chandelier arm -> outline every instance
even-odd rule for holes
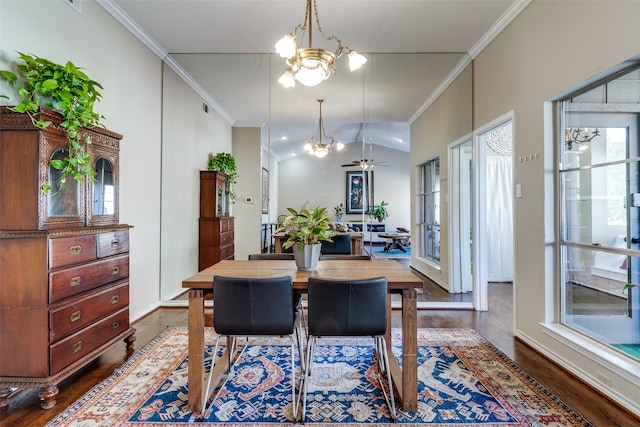
[[[309,3],[313,2],[313,5],[316,23],[319,31],[323,38],[329,41],[332,40],[336,42],[338,46],[335,52],[336,59],[342,55],[343,47],[340,39],[334,35],[327,36],[322,29],[319,19],[317,8],[317,4],[316,0],[308,0]],[[311,28],[311,16],[308,21]],[[311,47],[311,42],[309,46]]]

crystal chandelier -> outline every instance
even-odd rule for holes
[[[284,74],[277,81],[285,87],[294,87],[296,80],[306,86],[315,86],[327,79],[336,72],[335,62],[346,50],[349,57],[349,67],[352,72],[358,69],[368,61],[365,57],[353,50],[341,44],[341,40],[334,35],[328,36],[324,33],[320,25],[317,9],[316,0],[307,0],[306,10],[304,23],[296,26],[293,33],[287,34],[275,44],[276,52],[285,59],[288,67]],[[320,33],[325,40],[337,42],[337,47],[334,52],[312,46],[312,4],[316,23]],[[301,48],[296,37],[300,33],[302,42],[307,32],[308,24],[308,48]]]
[[[588,143],[592,141],[595,137],[601,135],[597,128],[593,129],[585,128],[565,128],[565,144],[568,150],[572,150],[573,144],[579,144]]]
[[[318,127],[317,133],[311,137],[311,139],[305,144],[304,149],[311,154],[321,159],[331,152],[334,147],[339,151],[344,148],[344,144],[336,140],[332,137],[327,137],[324,127],[322,116],[322,105],[323,99],[318,99],[320,111]],[[330,143],[323,143],[323,134],[326,141],[330,140]]]

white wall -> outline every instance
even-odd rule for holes
[[[342,151],[334,151],[322,159],[307,155],[281,161],[279,165],[278,214],[288,214],[287,207],[291,207],[297,210],[308,200],[307,207],[312,208],[319,205],[327,208],[329,214],[334,217],[334,206],[343,203],[346,207],[346,172],[360,170],[356,168],[343,168],[342,165],[362,158],[362,146],[356,143],[347,144]],[[409,153],[374,145],[374,155],[376,162],[385,162],[390,167],[374,166],[374,203],[378,204],[383,200],[388,203],[389,218],[385,221],[388,229],[393,231],[397,227],[409,228],[411,223],[410,206],[410,184]],[[343,215],[343,221],[362,220],[362,215]]]
[[[16,51],[38,55],[59,63],[64,63],[68,60],[83,68],[90,77],[103,85],[103,100],[96,105],[95,110],[106,117],[105,124],[109,129],[124,135],[120,148],[120,222],[133,225],[131,232],[130,277],[131,317],[135,319],[157,304],[158,297],[160,198],[160,165],[161,61],[93,1],[82,1],[82,16],[62,1],[25,1],[1,0],[0,5],[0,69],[9,69],[17,58]],[[11,89],[6,84],[1,84],[0,93],[8,93]]]
[[[232,128],[211,107],[208,114],[203,111],[203,100],[194,92],[169,67],[165,65],[163,79],[162,151],[161,256],[161,300],[168,300],[185,291],[181,286],[182,280],[198,272],[198,229],[200,189],[199,171],[207,169],[209,155],[219,152],[232,153]]]

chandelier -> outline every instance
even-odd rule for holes
[[[579,144],[588,143],[592,141],[595,137],[601,135],[597,128],[593,129],[585,128],[565,128],[565,143],[567,150],[571,150],[574,144]]]
[[[327,137],[324,127],[322,116],[322,105],[323,99],[318,99],[320,113],[319,117],[318,130],[316,134],[312,136],[310,140],[304,145],[304,149],[311,154],[318,158],[322,158],[331,152],[334,147],[339,151],[344,148],[344,144],[336,140],[332,137]],[[330,143],[323,143],[323,136],[324,134],[325,141],[330,140]]]
[[[293,33],[288,33],[275,44],[276,51],[281,57],[286,59],[288,67],[283,75],[277,81],[285,87],[295,87],[295,80],[306,86],[315,86],[327,79],[336,72],[335,61],[340,58],[345,50],[348,54],[350,71],[355,71],[364,65],[368,59],[355,51],[341,44],[341,40],[334,35],[328,36],[324,33],[320,25],[317,9],[316,0],[307,0],[304,23],[296,26]],[[323,38],[328,41],[332,40],[338,44],[334,52],[320,48],[313,48],[312,43],[312,5],[317,27]],[[301,48],[296,37],[300,31],[301,39],[303,42],[306,33],[308,24],[308,48]]]

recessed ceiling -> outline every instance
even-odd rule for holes
[[[318,124],[318,99],[323,99],[323,118],[327,134],[348,143],[363,140],[405,151],[409,150],[409,123],[457,66],[508,17],[513,18],[529,0],[316,0],[321,27],[326,34],[334,34],[347,46],[365,55],[369,60],[360,71],[349,73],[346,56],[337,60],[337,74],[315,87],[282,88],[276,81],[285,69],[285,62],[275,52],[274,43],[304,20],[306,0],[98,0],[100,4],[141,38],[155,46],[153,50],[169,54],[168,60],[193,79],[214,108],[234,126],[263,126],[269,129],[271,151],[280,159],[302,154],[302,144],[316,132]],[[335,48],[322,40],[314,23],[314,47]]]

